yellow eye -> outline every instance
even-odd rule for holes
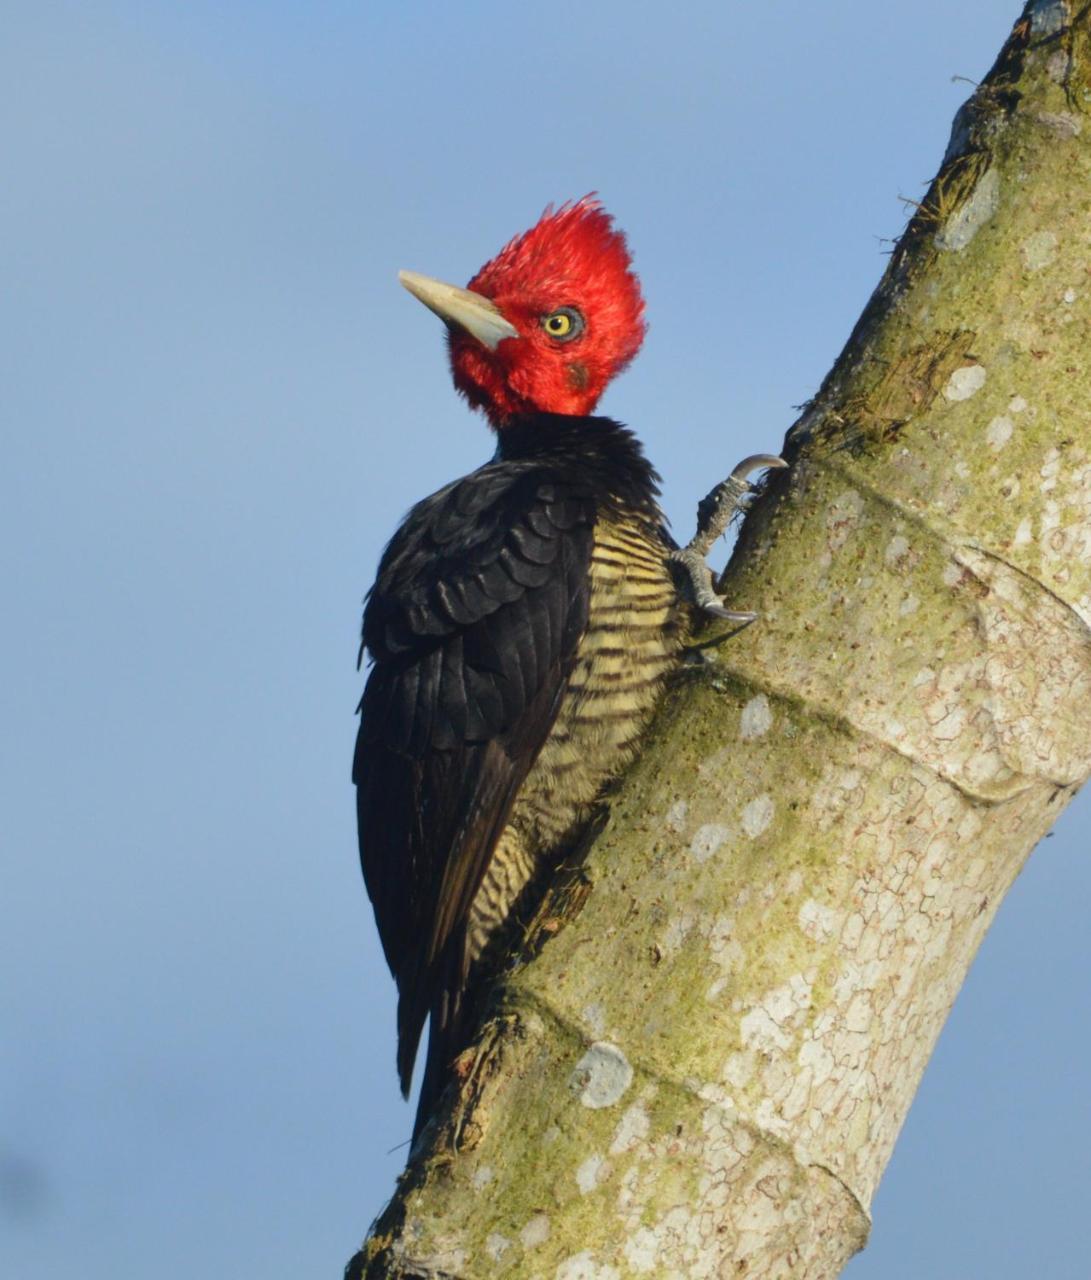
[[[560,341],[567,341],[576,338],[583,331],[584,325],[583,317],[576,309],[569,307],[562,307],[544,316],[541,322],[544,329],[551,338]]]

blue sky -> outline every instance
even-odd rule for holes
[[[5,891],[1,905],[0,1270],[21,1280],[216,1277],[336,1276],[393,1185],[412,1117],[395,1090],[393,998],[358,875],[350,782],[358,609],[383,543],[410,502],[485,459],[492,441],[450,391],[438,323],[395,285],[400,266],[461,282],[548,203],[597,189],[629,235],[648,298],[651,329],[644,352],[603,404],[638,429],[665,477],[667,506],[680,533],[690,530],[695,500],[743,454],[774,448],[830,364],[883,268],[885,251],[940,159],[953,112],[992,60],[1019,8],[1012,0],[644,4],[328,3],[11,0],[0,45],[0,238],[5,263],[0,291],[0,573],[8,623],[0,632]],[[872,1246],[848,1271],[853,1280],[1083,1278],[1089,1181],[1088,800],[1079,798],[1030,862],[988,938],[941,1041],[876,1202]]]

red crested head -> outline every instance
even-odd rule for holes
[[[645,334],[643,300],[624,237],[593,196],[546,211],[534,227],[513,239],[460,290],[408,273],[401,274],[404,285],[448,322],[451,369],[457,389],[498,428],[514,418],[535,412],[579,415],[591,413],[609,382],[634,358]]]

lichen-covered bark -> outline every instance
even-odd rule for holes
[[[726,587],[734,606],[760,610],[761,621],[685,670],[581,866],[538,916],[524,962],[507,975],[457,1096],[428,1134],[349,1274],[360,1276],[619,1280],[623,1277],[833,1277],[866,1239],[869,1204],[940,1028],[996,908],[1029,852],[1091,770],[1091,21],[1090,9],[1041,0],[1028,5],[992,72],[957,118],[945,163],[835,369],[788,439],[792,470],[777,477],[745,526]]]

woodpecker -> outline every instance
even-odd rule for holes
[[[365,604],[361,650],[373,661],[363,696],[354,763],[361,862],[384,953],[397,985],[398,1074],[406,1097],[424,1023],[429,1020],[429,1043],[414,1132],[419,1135],[473,1030],[473,995],[527,889],[572,845],[606,784],[631,761],[669,670],[676,663],[692,605],[745,624],[754,616],[725,609],[714,594],[702,554],[677,550],[658,504],[659,478],[630,429],[593,411],[607,385],[636,356],[645,335],[644,302],[624,236],[597,200],[589,197],[548,210],[531,229],[515,237],[461,289],[406,270],[401,284],[445,322],[454,386],[497,432],[494,458],[415,505],[387,547]],[[718,491],[720,516],[739,504],[746,470],[784,464],[762,454],[747,460]],[[675,574],[691,584],[682,600]]]

